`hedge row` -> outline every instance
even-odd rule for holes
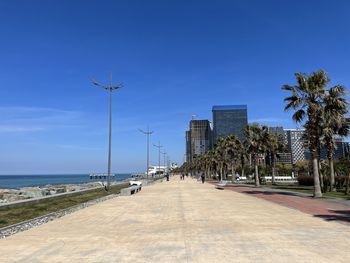
[[[314,184],[314,180],[313,176],[299,176],[297,177],[298,183],[299,185],[304,186],[313,186]]]
[[[314,181],[313,176],[306,176],[300,175],[302,176],[298,176],[297,178],[299,185],[304,186],[312,186],[314,185]],[[341,188],[345,186],[347,178],[346,176],[336,176],[335,179],[335,184],[337,188]],[[329,182],[329,177],[325,176],[324,179],[324,184],[327,185],[331,182]]]

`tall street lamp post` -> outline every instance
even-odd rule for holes
[[[99,83],[94,80],[92,80],[92,84],[109,91],[109,140],[108,159],[108,167],[107,186],[107,190],[110,190],[110,186],[111,166],[111,156],[112,136],[112,91],[118,89],[122,88],[122,85],[120,84],[112,86],[112,72],[110,75],[110,81],[109,85],[103,85]]]
[[[160,141],[158,144],[159,145],[155,145],[154,143],[154,146],[158,148],[158,171],[160,171],[160,158],[161,148],[164,146],[160,145]]]
[[[167,168],[170,173],[171,168],[170,165],[170,157],[171,156],[167,155]]]
[[[163,156],[163,160],[164,170],[164,174],[166,170],[166,157],[167,153],[166,152],[162,152]]]
[[[149,176],[149,139],[150,135],[154,132],[152,131],[151,130],[150,132],[149,127],[147,127],[147,131],[144,131],[140,129],[138,130],[147,136],[147,171],[146,169],[147,173],[147,179]]]

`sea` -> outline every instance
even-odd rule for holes
[[[86,183],[90,182],[103,181],[103,179],[90,179],[89,174],[51,174],[49,175],[0,175],[0,189],[16,189],[24,187],[41,186],[47,185],[64,184],[75,184]],[[116,174],[115,178],[110,181],[122,181],[131,177],[131,174]]]

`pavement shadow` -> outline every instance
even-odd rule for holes
[[[242,193],[254,195],[261,195],[259,194],[266,195],[270,195],[268,196],[275,195],[281,195],[292,196],[303,197],[299,194],[291,192],[277,191],[256,191],[252,190],[250,191],[242,191]]]
[[[332,214],[322,215],[313,215],[316,217],[321,218],[327,221],[334,221],[350,223],[350,210],[327,210]]]
[[[253,184],[252,186],[235,184],[228,184],[227,187],[238,188],[254,188]]]

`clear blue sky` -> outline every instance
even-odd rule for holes
[[[145,137],[136,130],[149,126],[155,132],[151,142],[161,141],[173,161],[182,162],[185,145],[184,133],[192,114],[196,114],[198,119],[211,119],[211,105],[230,104],[248,104],[249,122],[258,121],[272,125],[282,125],[287,128],[295,128],[290,118],[290,113],[283,112],[283,99],[287,94],[279,88],[284,84],[294,84],[294,72],[309,72],[324,68],[335,82],[350,86],[350,38],[349,1],[296,1],[203,1],[131,1],[31,1],[1,0],[0,5],[0,174],[33,173],[70,173],[98,172],[106,170],[108,94],[91,85],[89,81],[92,77],[101,82],[107,82],[110,70],[116,82],[123,82],[125,87],[114,94],[113,172],[143,171],[145,166]],[[152,163],[157,163],[156,149],[152,149]]]

